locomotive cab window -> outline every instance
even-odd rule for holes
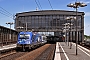
[[[27,34],[20,34],[19,40],[20,39],[29,39],[29,36],[31,35]]]

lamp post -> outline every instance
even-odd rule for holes
[[[11,25],[15,24],[12,22],[8,22],[6,23],[7,25],[10,24],[10,40],[11,38]]]
[[[67,41],[69,47],[69,33],[70,23],[67,23]]]
[[[70,16],[71,17],[67,17],[66,20],[70,20],[70,33],[72,29],[72,24],[73,26],[72,21],[72,20],[76,20],[76,17]],[[71,36],[71,32],[70,34],[70,50],[72,45],[71,43],[72,41]]]
[[[63,32],[65,32],[65,42],[66,44],[66,24],[62,24],[65,25],[65,28],[64,26]]]
[[[12,22],[8,22],[6,23],[7,25],[10,24],[10,28],[11,30],[11,25],[15,24]]]
[[[7,25],[10,24],[10,33],[9,38],[11,41],[11,25],[15,24],[12,22],[8,22],[6,23]],[[7,44],[7,43],[6,42],[6,44]]]
[[[78,41],[77,36],[77,11],[79,7],[83,7],[88,6],[84,3],[76,2],[73,4],[71,3],[67,5],[67,7],[71,7],[76,9],[76,56],[77,54],[77,45]]]
[[[67,30],[69,30],[69,25],[71,23],[66,23],[62,25],[65,25],[64,30],[65,28],[65,41],[66,43],[66,39],[69,47],[69,43],[68,38],[66,38],[67,37],[69,36],[66,36],[67,32],[66,34]],[[68,29],[67,29],[67,28],[68,28]]]

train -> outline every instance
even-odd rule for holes
[[[83,42],[83,44],[90,47],[90,39],[85,39]]]
[[[46,43],[46,41],[45,40],[41,40],[43,39],[41,34],[40,34],[36,32],[19,32],[18,36],[17,45],[16,51],[17,50],[18,51],[25,51],[36,47],[42,45]]]
[[[50,43],[62,42],[63,42],[65,38],[63,37],[65,36],[47,36],[47,42]]]

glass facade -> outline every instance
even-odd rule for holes
[[[76,17],[76,12],[74,11],[69,11],[55,10],[47,10],[43,11],[33,11],[29,12],[19,13],[16,14],[15,25],[15,29],[18,31],[27,31],[25,30],[30,31],[45,32],[54,32],[54,36],[56,34],[62,33],[63,31],[63,28],[66,26],[62,24],[68,23],[72,23],[74,25],[68,27],[73,27],[71,28],[71,32],[70,29],[70,28],[68,29],[70,30],[63,33],[69,33],[69,37],[70,35],[73,41],[74,40],[75,42],[76,38],[75,39],[76,35],[76,32],[75,34],[76,30],[76,20],[72,19],[73,20],[66,20],[67,17],[72,17],[70,16],[75,17]],[[82,41],[84,38],[84,12],[77,12],[77,29],[78,41]],[[22,28],[16,28],[18,27],[24,27]],[[67,34],[66,36],[68,36]]]
[[[71,15],[69,16],[65,15],[46,15],[38,16],[40,15],[36,16],[22,16],[18,17],[17,21],[16,19],[17,23],[16,22],[17,25],[15,26],[19,27],[17,26],[24,27],[23,29],[26,29],[26,23],[27,25],[27,30],[28,30],[31,29],[29,30],[34,29],[62,29],[64,27],[63,24],[68,23],[70,23],[70,21],[73,25],[74,28],[76,25],[75,20],[66,20],[66,17],[70,17]],[[78,16],[77,19],[78,24],[77,22],[78,25],[78,28],[82,29],[81,28],[81,16]],[[75,16],[72,15],[74,18]]]

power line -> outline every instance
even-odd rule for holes
[[[14,19],[8,15],[14,16],[11,14],[11,13],[4,9],[5,8],[0,7],[1,8],[0,13],[8,17]]]
[[[41,4],[40,4],[39,0],[38,1],[38,2],[35,0],[35,2],[39,9],[42,10]],[[43,15],[43,12],[40,13]]]
[[[39,5],[36,0],[35,1],[35,2],[39,9],[40,9]]]
[[[0,8],[7,12],[8,14],[12,15],[12,14],[0,6]]]
[[[38,1],[39,5],[42,11],[42,7],[39,1],[39,0]]]
[[[1,12],[0,13],[8,17],[13,19],[13,18]]]
[[[50,0],[48,0],[49,3],[51,8],[52,8],[53,11],[53,8],[51,4]]]
[[[9,16],[5,11],[1,10],[0,11],[1,12],[5,13],[4,14]]]

